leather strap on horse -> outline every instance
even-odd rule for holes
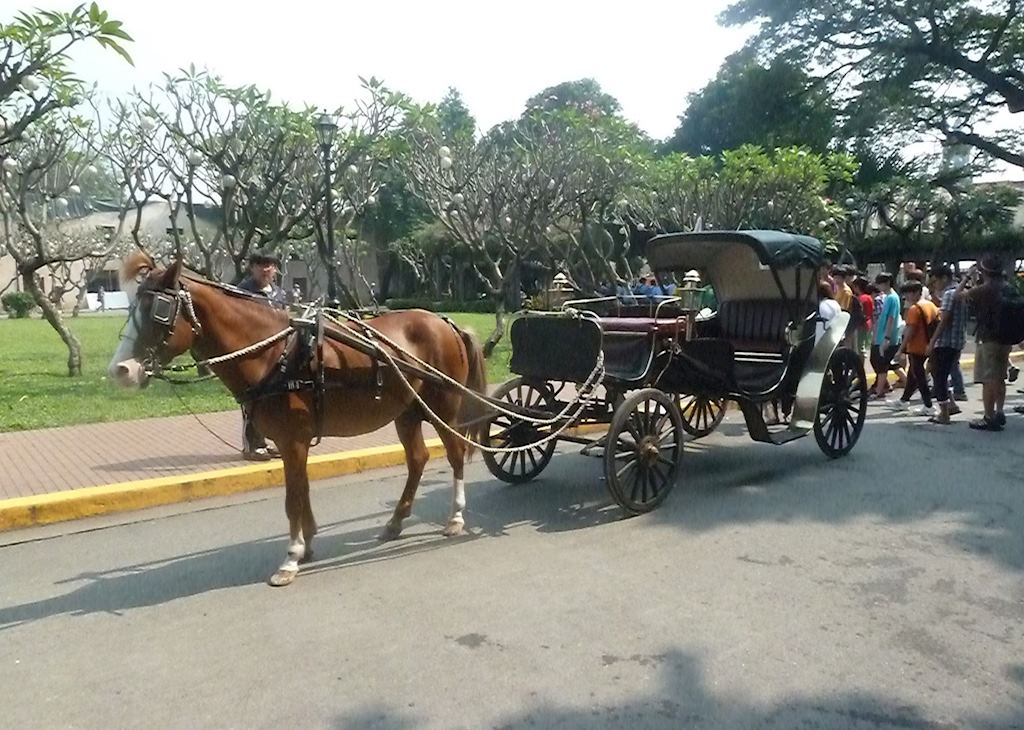
[[[316,362],[314,374],[313,400],[315,431],[312,446],[318,445],[322,441],[325,412],[325,402],[324,385],[325,381],[324,366],[324,325],[323,310],[319,307],[316,312],[315,328],[316,346]]]

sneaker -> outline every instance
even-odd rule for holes
[[[1014,365],[1010,365],[1008,370],[1008,374],[1007,379],[1009,383],[1015,383],[1017,380],[1019,375],[1020,369]]]
[[[1024,405],[1019,405],[1012,408],[1015,413],[1024,415]]]
[[[995,414],[992,420],[994,424],[1000,427],[1004,427],[1006,424],[1006,417],[1004,412],[1000,411]]]
[[[243,459],[250,461],[268,461],[277,457],[266,447],[261,447],[248,451],[243,451]]]
[[[951,401],[949,404],[949,415],[956,415],[962,413],[962,409],[953,402]]]
[[[1003,431],[1003,426],[996,423],[992,420],[983,417],[972,421],[968,424],[971,429],[990,431]]]
[[[909,403],[900,399],[886,399],[886,405],[892,409],[900,411],[904,411],[909,409]]]
[[[914,415],[934,417],[938,415],[937,409],[933,407],[932,408],[922,405],[912,410]]]
[[[965,402],[968,400],[968,395],[965,393],[958,393],[954,394],[954,401]]]

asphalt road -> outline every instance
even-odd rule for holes
[[[11,728],[271,728],[595,728],[1024,728],[1024,536],[1024,418],[1015,416],[1001,435],[923,425],[919,418],[883,416],[876,407],[855,453],[837,463],[825,460],[810,438],[778,448],[752,443],[731,414],[721,432],[688,450],[684,477],[662,509],[645,517],[624,520],[605,494],[598,459],[560,453],[539,481],[519,488],[498,484],[475,462],[468,474],[468,535],[450,541],[439,536],[449,501],[449,474],[434,461],[402,541],[382,544],[375,539],[402,487],[398,469],[318,484],[313,493],[322,532],[315,561],[289,589],[270,589],[263,582],[285,553],[285,525],[281,493],[184,507],[4,535],[0,555],[0,726]]]

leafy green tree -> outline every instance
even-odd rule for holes
[[[828,96],[822,88],[815,85],[802,69],[782,59],[777,59],[767,66],[763,66],[741,53],[727,60],[716,77],[700,91],[689,95],[687,108],[680,117],[680,125],[666,145],[666,150],[694,155],[716,155],[744,144],[756,144],[766,148],[800,146],[822,153],[829,149],[836,134],[836,113]]]
[[[848,108],[877,109],[880,123],[891,129],[940,132],[950,143],[969,145],[1012,165],[1024,168],[1024,137],[1008,130],[985,132],[985,125],[999,109],[1015,114],[1024,113],[1024,6],[1016,0],[932,0],[928,2],[853,0],[839,4],[826,0],[736,0],[719,18],[726,24],[760,23],[752,44],[771,57],[783,56],[806,68],[821,69],[815,75]]]
[[[131,64],[132,60],[122,44],[133,39],[123,30],[121,22],[111,18],[93,2],[89,7],[81,5],[69,12],[42,10],[18,13],[14,20],[0,25],[0,106],[0,151],[8,143],[19,138],[28,127],[54,110],[77,105],[83,94],[83,82],[74,76],[70,68],[70,54],[74,47],[91,40],[117,53]]]
[[[857,163],[845,153],[816,154],[801,148],[778,148],[768,151],[753,145],[744,145],[737,149],[726,151],[717,159],[706,156],[696,158],[676,153],[655,161],[643,183],[625,196],[622,202],[623,220],[640,231],[653,233],[678,230],[763,228],[787,230],[814,235],[831,245],[838,244],[839,222],[846,211],[829,197],[829,192],[850,184]]]
[[[451,86],[437,108],[437,118],[443,140],[448,144],[460,144],[473,141],[476,134],[476,121],[465,104],[459,91]]]
[[[526,101],[525,115],[538,111],[552,111],[562,109],[574,109],[578,112],[590,116],[602,115],[607,116],[617,115],[621,110],[621,105],[614,97],[604,92],[596,81],[590,77],[578,80],[565,82],[546,88]]]

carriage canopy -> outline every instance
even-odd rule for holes
[[[708,278],[720,301],[757,300],[809,301],[817,297],[812,286],[816,278],[810,271],[825,263],[823,245],[812,237],[771,230],[748,230],[744,231],[710,231],[666,234],[652,238],[647,245],[648,262],[654,271],[677,271],[687,269],[698,269]]]
[[[654,237],[647,243],[647,259],[653,270],[669,270],[685,268],[709,269],[720,254],[732,246],[739,245],[749,248],[761,265],[777,269],[800,267],[805,268],[817,268],[825,262],[823,245],[813,237],[772,230],[745,230],[741,231],[708,231],[666,234]]]

